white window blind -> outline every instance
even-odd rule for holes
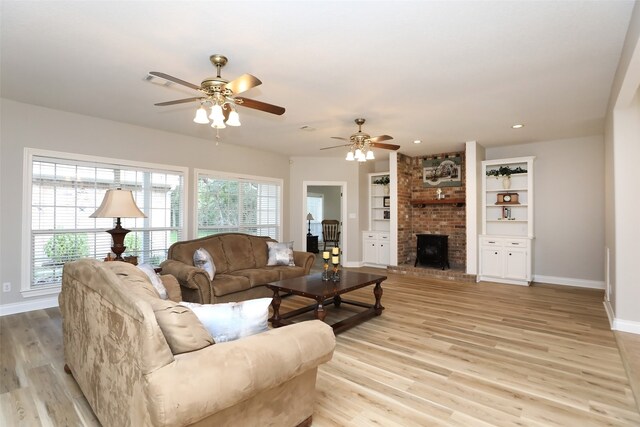
[[[267,236],[280,240],[281,222],[281,186],[279,182],[258,179],[226,177],[203,173],[197,173],[197,233],[198,237],[225,232],[240,232],[254,235]]]
[[[123,164],[104,163],[68,158],[34,155],[31,164],[31,251],[30,256],[31,290],[60,284],[63,264],[68,261],[84,257],[104,259],[111,250],[111,236],[105,231],[114,227],[114,219],[89,217],[101,203],[106,190],[118,187],[132,191],[137,205],[146,214],[148,218],[121,218],[122,226],[130,230],[125,239],[126,250],[124,255],[138,255],[138,262],[156,265],[165,259],[168,247],[174,242],[182,239],[183,227],[184,173],[179,171],[163,170]]]

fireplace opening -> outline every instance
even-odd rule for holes
[[[443,270],[446,268],[450,268],[448,257],[448,235],[424,234],[417,234],[417,242],[416,259],[414,265],[429,266],[441,268]]]

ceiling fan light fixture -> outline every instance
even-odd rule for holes
[[[197,110],[196,114],[193,120],[195,123],[202,124],[208,124],[209,122],[208,118],[207,117],[207,112],[205,108],[201,105]]]
[[[354,153],[353,151],[349,151],[347,154],[346,159],[348,161],[353,161],[355,160]]]
[[[369,150],[368,150],[365,157],[365,160],[375,160],[375,157],[373,151]]]
[[[214,104],[211,109],[211,113],[208,117],[215,122],[223,122],[224,118],[224,116],[221,105],[215,104]]]
[[[355,151],[354,156],[355,154],[355,158],[359,160],[361,157],[364,158],[364,154],[363,154],[361,149],[359,148],[358,147]]]
[[[367,161],[365,156],[363,153],[358,159],[357,157],[358,162],[365,162]]]
[[[212,128],[217,129],[222,129],[226,128],[226,126],[223,120],[224,119],[214,119],[211,125]]]
[[[241,126],[239,115],[235,110],[236,109],[232,109],[226,122],[227,126]]]

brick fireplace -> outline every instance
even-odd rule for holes
[[[411,157],[398,153],[398,263],[403,264],[409,264],[413,266],[415,262],[417,242],[416,234],[431,234],[448,235],[448,256],[452,269],[466,269],[466,217],[464,201],[466,193],[465,188],[465,161],[464,152],[455,152],[419,157]],[[443,204],[434,202],[437,198],[437,188],[423,187],[423,160],[428,159],[460,156],[462,161],[461,166],[461,173],[462,185],[458,187],[440,187],[445,196]],[[458,201],[458,203],[448,203],[452,201]]]

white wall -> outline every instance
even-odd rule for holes
[[[360,228],[359,205],[360,192],[359,185],[360,167],[357,162],[348,162],[341,158],[292,157],[290,161],[290,181],[292,185],[289,193],[290,199],[290,223],[289,234],[294,242],[294,248],[301,251],[304,247],[304,242],[299,242],[298,236],[306,235],[306,216],[307,212],[303,212],[303,181],[321,181],[325,185],[333,185],[329,182],[347,182],[347,188],[346,198],[342,197],[347,216],[345,263],[357,263],[361,261],[359,232]]]
[[[604,161],[604,144],[602,136],[539,142],[512,146],[486,148],[486,159],[495,159],[535,155],[534,170],[535,207],[534,212],[534,259],[533,272],[535,281],[593,287],[604,287]]]
[[[323,219],[339,219],[341,212],[341,200],[340,192],[341,188],[338,186],[309,186],[307,190],[308,194],[311,193],[319,194],[323,195]]]
[[[606,246],[610,253],[609,276],[611,291],[611,303],[604,303],[614,329],[640,334],[640,270],[638,266],[638,243],[640,239],[639,215],[640,209],[640,196],[638,172],[638,160],[640,156],[640,2],[636,2],[632,15],[613,83],[607,111],[605,139],[606,151],[605,164],[607,188],[606,211]]]
[[[191,167],[187,183],[190,201],[194,201],[193,168],[197,168],[284,179],[283,198],[283,239],[289,240],[289,162],[287,157],[267,152],[235,146],[233,140],[225,140],[223,129],[221,143],[216,147],[214,140],[204,140],[106,120],[49,109],[2,99],[0,106],[0,148],[2,155],[0,159],[0,215],[2,219],[0,226],[0,250],[3,255],[0,259],[0,282],[12,282],[12,293],[0,293],[0,305],[26,302],[19,292],[21,280],[29,280],[21,277],[22,209],[23,150],[27,147],[137,161]],[[187,220],[193,218],[193,210],[189,208]],[[34,303],[35,298],[28,298],[29,303]]]

